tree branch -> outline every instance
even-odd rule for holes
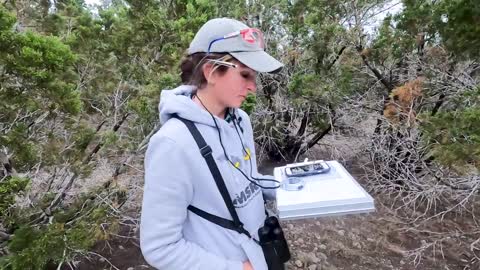
[[[319,140],[320,140],[331,131],[333,126],[333,121],[326,129],[318,132],[307,144],[306,150],[312,147],[317,144]]]
[[[76,171],[71,177],[64,188],[63,188],[61,192],[59,192],[44,212],[44,213],[40,219],[42,219],[46,216],[50,216],[53,208],[60,203],[63,198],[65,197],[66,193],[71,187],[74,181],[78,178],[79,175]],[[99,143],[82,163],[82,165],[88,164],[88,163],[99,150],[100,150],[103,145],[103,143]],[[126,113],[121,119],[121,120],[116,123],[112,129],[114,132],[118,131],[118,130],[130,114],[131,113]]]
[[[331,131],[334,125],[336,119],[333,117],[331,121],[329,126],[324,130],[317,132],[317,134],[307,143],[307,147],[303,150],[302,149],[302,154],[307,150],[314,146],[315,145],[326,135]],[[332,107],[330,103],[329,105],[331,115],[335,116],[335,112]]]
[[[306,129],[308,122],[310,112],[309,111],[311,110],[307,110],[304,114],[301,121],[301,124],[296,136],[299,137],[303,136],[306,130]]]
[[[445,100],[446,95],[442,93],[443,94],[440,94],[439,98],[435,104],[434,108],[432,109],[431,116],[435,116],[438,111],[444,102]]]
[[[363,48],[360,44],[359,46],[356,46],[357,51],[361,57],[365,65],[373,72],[375,76],[389,91],[389,92],[393,90],[393,88],[394,88],[380,72],[379,70],[372,66],[371,65],[368,60],[366,56],[363,54],[362,53]]]
[[[334,59],[332,63],[331,62],[327,68],[327,71],[331,69],[333,66],[338,60],[343,53],[344,51],[347,47],[345,46],[343,46],[337,54],[336,58]]]
[[[7,241],[11,239],[12,235],[7,233],[3,231],[0,231],[0,239],[3,243],[3,241]]]
[[[85,164],[87,164],[93,157],[101,148],[103,146],[103,142],[99,142],[84,160],[82,163]],[[113,132],[116,132],[121,126],[128,117],[130,114],[131,113],[126,113],[114,126],[112,129]],[[97,130],[101,129],[100,128],[103,123],[97,127]]]
[[[15,169],[14,169],[8,156],[1,150],[0,151],[0,163],[2,167],[0,167],[0,177],[3,179],[4,176],[10,176],[15,175],[17,174]]]
[[[159,127],[157,124],[152,130],[142,141],[138,146],[136,150],[120,164],[116,167],[113,174],[112,175],[111,179],[106,182],[103,186],[108,189],[116,180],[118,176],[126,171],[125,168],[133,159],[136,156],[143,150],[148,143],[151,137],[158,131]]]

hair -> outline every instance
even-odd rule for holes
[[[195,85],[199,89],[203,88],[207,82],[207,78],[205,78],[203,71],[203,67],[208,61],[213,59],[227,61],[233,59],[233,57],[226,53],[212,53],[208,54],[206,53],[201,52],[188,55],[184,56],[180,65],[181,73],[181,77],[182,83],[191,85]],[[220,65],[216,65],[210,74],[210,75],[217,70],[221,75],[225,74],[228,69],[227,66]]]

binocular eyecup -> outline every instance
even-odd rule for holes
[[[285,264],[291,257],[287,242],[284,235],[283,231],[280,226],[278,219],[273,216],[267,218],[264,223],[263,227],[259,228],[258,233],[260,242],[269,270],[285,270]]]

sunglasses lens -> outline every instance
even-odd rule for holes
[[[241,35],[244,41],[245,40],[247,42],[251,44],[255,44],[259,46],[263,49],[265,48],[264,39],[262,32],[260,30],[252,28],[248,28],[250,29],[245,29],[241,31]]]

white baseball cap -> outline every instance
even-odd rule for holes
[[[274,72],[280,70],[284,65],[264,51],[265,50],[263,35],[258,29],[251,28],[239,21],[227,18],[216,18],[208,21],[199,29],[191,43],[188,52],[189,55],[200,52],[209,53],[227,53],[231,55],[246,66],[258,72]]]

